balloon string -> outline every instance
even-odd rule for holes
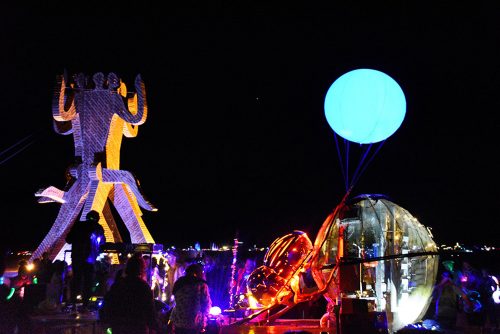
[[[365,171],[368,166],[373,160],[378,153],[385,142],[385,140],[381,141],[377,148],[370,156],[370,152],[372,151],[373,143],[368,146],[364,151],[362,156],[349,182],[350,175],[349,171],[350,161],[349,162],[350,154],[350,142],[344,138],[344,150],[342,151],[340,147],[338,138],[336,133],[334,131],[334,136],[338,157],[340,164],[342,176],[343,176],[346,193],[350,193],[355,185],[359,180],[361,176]],[[341,154],[344,153],[344,156]]]
[[[346,158],[345,159],[346,164],[345,169],[346,169],[345,186],[346,193],[349,187],[349,164],[350,148],[350,144],[348,140],[344,139],[345,155]]]
[[[370,151],[373,144],[369,144],[369,146],[365,149],[362,157],[354,173],[353,174],[352,180],[350,186],[352,188],[359,177],[360,171],[362,166]]]
[[[344,183],[347,190],[346,174],[345,173],[343,161],[341,152],[338,141],[338,138],[335,132],[334,133],[334,137],[337,151],[338,157],[340,163],[342,176],[344,180]]]
[[[368,161],[363,167],[357,176],[355,180],[353,180],[353,185],[358,182],[359,178],[364,172],[368,166],[372,161],[379,151],[385,142],[385,140],[381,141],[376,150],[369,159]]]

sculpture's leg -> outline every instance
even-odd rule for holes
[[[88,168],[85,172],[89,179],[89,194],[82,213],[82,217],[85,218],[88,213],[92,210],[94,210],[101,213],[108,196],[110,190],[111,190],[112,185],[110,184],[105,185],[102,181],[102,170],[101,163],[98,163],[97,166],[92,167]]]
[[[126,190],[127,185],[123,184],[115,184],[114,189],[114,199],[113,203],[119,214],[126,226],[130,234],[131,243],[155,243],[150,233],[144,223],[141,217],[142,213],[132,193]]]
[[[100,162],[98,165],[88,170],[88,175],[90,179],[89,188],[89,194],[82,213],[82,217],[85,217],[89,211],[93,210],[99,212],[100,216],[99,224],[103,227],[106,240],[106,242],[112,242],[121,241],[121,237],[116,226],[117,225],[110,226],[108,222],[113,221],[110,211],[106,218],[103,213],[109,196],[114,186],[114,183],[103,182],[102,177],[102,170]],[[118,233],[118,239],[114,238],[116,233]]]
[[[54,259],[62,249],[65,243],[65,237],[73,223],[77,219],[81,209],[83,206],[87,196],[85,186],[78,179],[66,194],[65,198],[68,202],[62,204],[57,217],[52,227],[49,232],[32,255],[30,260],[41,257],[44,252],[49,252],[49,258]]]
[[[136,202],[143,208],[149,211],[158,211],[150,202],[146,200],[144,196],[140,190],[136,180],[134,176],[130,172],[122,170],[114,170],[103,168],[102,171],[102,180],[105,182],[109,182],[117,184],[122,184],[124,183],[128,186],[125,190],[129,193],[128,198],[134,197],[136,198]]]
[[[113,241],[111,242],[123,242],[123,240],[116,223],[113,215],[108,201],[106,201],[102,212],[104,220],[105,220],[111,232],[113,237]],[[112,241],[108,241],[106,242],[110,242]]]
[[[108,202],[107,200],[102,211],[102,216],[104,219],[104,223],[100,225],[106,226],[105,229],[106,232],[106,227],[109,229],[113,239],[108,240],[106,237],[106,242],[111,242],[115,243],[120,242],[124,242],[121,236],[115,221]],[[120,263],[118,254],[114,253],[111,256],[111,264],[118,264]]]
[[[91,172],[90,174],[91,178],[89,194],[82,213],[82,217],[85,217],[88,212],[92,210],[99,212],[100,216],[99,223],[103,228],[106,242],[113,243],[123,241],[120,234],[109,208],[109,204],[107,203],[108,197],[114,186],[114,184],[110,183],[102,182],[99,177],[94,178]],[[119,264],[119,259],[116,253],[114,254],[111,259],[112,264]]]

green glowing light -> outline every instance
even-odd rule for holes
[[[9,294],[6,299],[6,300],[10,300],[13,296],[15,291],[15,288],[11,288],[11,290]]]

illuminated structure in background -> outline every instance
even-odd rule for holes
[[[74,76],[70,82],[65,74],[58,77],[52,108],[55,132],[64,135],[73,134],[75,153],[75,163],[67,168],[67,183],[63,191],[51,186],[36,193],[39,203],[54,202],[61,203],[61,207],[52,228],[32,255],[32,259],[40,257],[44,252],[48,252],[51,259],[64,257],[64,250],[71,248],[65,241],[65,237],[74,222],[78,219],[83,219],[91,209],[100,213],[99,223],[104,227],[106,242],[123,242],[111,210],[113,205],[129,231],[131,243],[155,243],[143,221],[141,208],[152,211],[158,210],[141,194],[138,180],[128,171],[120,170],[120,149],[123,135],[127,137],[135,137],[138,132],[138,126],[144,123],[147,117],[147,107],[145,87],[140,74],[135,79],[135,93],[127,92],[127,87],[115,73],[109,73],[107,77],[102,73],[96,73],[90,78],[81,73]]]

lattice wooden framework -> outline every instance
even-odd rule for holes
[[[32,259],[39,257],[45,252],[49,253],[51,259],[62,258],[66,249],[71,247],[65,243],[65,237],[74,222],[78,219],[83,219],[90,210],[95,210],[100,213],[100,224],[104,227],[106,242],[123,242],[111,208],[112,204],[129,231],[131,243],[155,243],[142,218],[141,208],[151,211],[157,210],[142,194],[138,181],[130,171],[120,170],[120,150],[123,136],[134,137],[138,135],[138,126],[144,123],[147,117],[147,107],[145,86],[140,75],[135,78],[135,93],[127,91],[127,87],[115,73],[110,73],[106,76],[99,72],[90,77],[81,73],[73,76],[70,81],[66,75],[58,75],[52,109],[55,132],[64,135],[73,135],[75,151],[75,161],[67,170],[67,184],[63,190],[50,186],[35,193],[40,203],[53,202],[61,203],[61,207],[52,228],[32,255]]]

